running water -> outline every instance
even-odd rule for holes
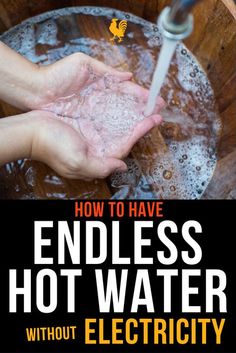
[[[147,105],[145,111],[145,116],[150,116],[153,112],[155,107],[156,101],[157,98],[163,85],[169,69],[172,58],[176,49],[176,47],[178,43],[178,41],[172,40],[168,38],[164,38],[163,43],[160,54],[154,74],[151,86]]]

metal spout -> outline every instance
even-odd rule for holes
[[[194,5],[198,4],[202,0],[173,0],[172,6],[164,9],[159,18],[159,25],[162,31],[164,36],[170,39],[177,40],[182,40],[189,36],[192,32],[193,28],[193,16],[191,15],[191,11]]]

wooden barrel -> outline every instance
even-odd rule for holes
[[[236,198],[236,7],[233,0],[210,0],[201,2],[194,10],[195,24],[194,32],[185,42],[186,46],[191,50],[206,71],[215,93],[223,126],[222,132],[218,148],[218,160],[215,172],[203,198]],[[15,25],[28,18],[47,11],[65,7],[90,5],[111,7],[134,14],[151,21],[155,22],[158,15],[164,7],[171,3],[167,0],[132,0],[128,1],[122,0],[49,0],[33,1],[21,0],[0,0],[0,34]],[[107,198],[111,196],[111,192],[105,181],[99,181],[96,185],[96,193],[93,183],[87,183],[79,181],[66,181],[63,190],[65,197],[79,197],[79,189],[82,195],[84,191],[96,198]],[[7,180],[0,180],[1,197],[12,198],[16,197]],[[14,109],[0,102],[0,117],[7,116],[14,113]],[[37,172],[44,174],[47,167],[41,164]],[[17,182],[22,185],[26,182],[21,176]],[[37,185],[37,194],[40,198],[40,189],[43,185]],[[72,191],[76,189],[76,194]],[[41,195],[45,195],[44,190]]]

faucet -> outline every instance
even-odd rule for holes
[[[174,40],[178,41],[186,38],[192,33],[193,27],[193,17],[190,13],[194,5],[200,2],[202,0],[173,0],[171,7],[166,7],[162,12],[159,18],[158,23],[164,37]]]
[[[144,112],[145,116],[148,116],[152,114],[154,110],[156,102],[156,99],[164,82],[166,76],[168,72],[169,66],[177,45],[179,41],[183,40],[191,34],[193,29],[193,17],[190,13],[193,6],[202,0],[173,0],[172,6],[164,8],[160,15],[158,19],[158,25],[162,33],[164,39],[159,58],[153,77],[150,89],[147,105]]]

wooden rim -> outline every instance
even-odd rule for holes
[[[232,0],[222,0],[222,1],[228,9],[235,19],[236,19],[236,3]]]

